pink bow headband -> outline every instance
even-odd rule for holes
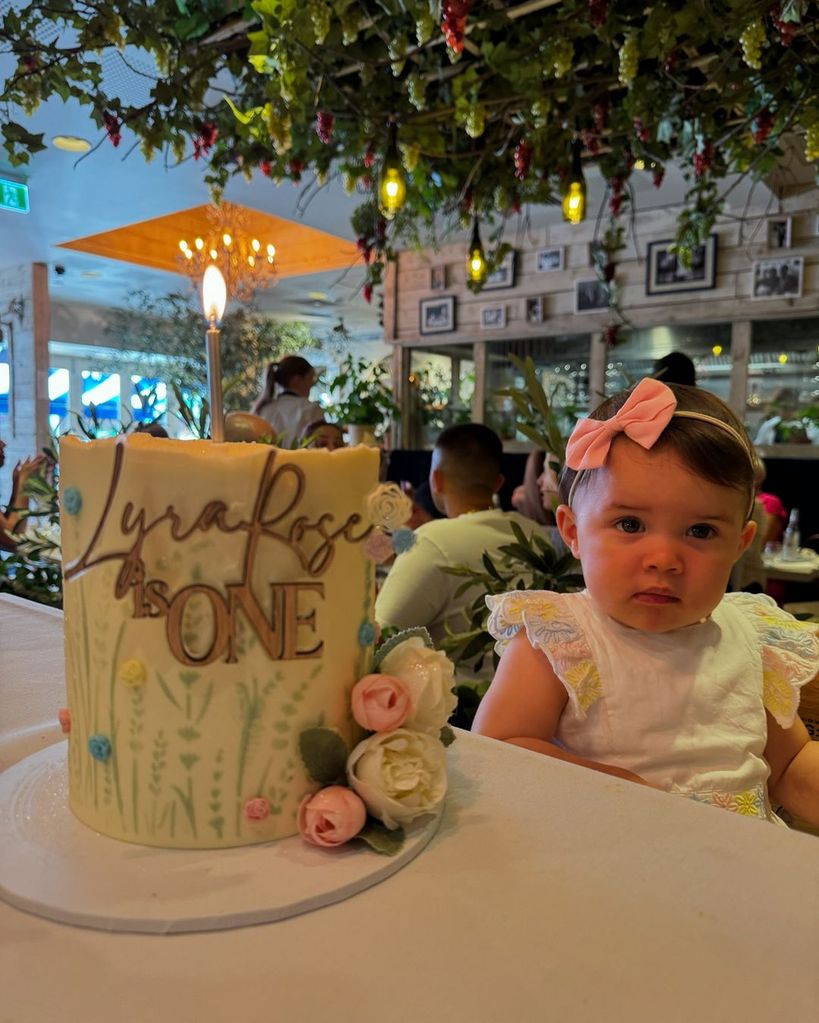
[[[605,465],[613,440],[621,432],[647,450],[653,447],[673,417],[692,418],[713,424],[730,434],[750,456],[747,442],[737,430],[724,421],[700,412],[676,410],[677,400],[671,388],[654,378],[644,378],[634,388],[625,402],[613,417],[605,420],[583,419],[576,424],[566,447],[566,465],[577,472],[572,484],[568,499],[570,506],[578,482],[584,470],[596,469]]]

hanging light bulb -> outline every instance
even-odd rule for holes
[[[486,277],[487,267],[485,255],[480,237],[479,226],[479,219],[475,215],[472,233],[467,256],[467,278],[474,283],[483,283]]]
[[[406,182],[403,168],[397,146],[397,126],[393,121],[389,127],[389,140],[382,164],[379,186],[379,206],[382,216],[391,221],[404,204],[406,197]]]
[[[578,224],[584,220],[586,207],[586,185],[581,163],[581,141],[576,138],[572,144],[572,161],[571,170],[562,201],[562,208],[564,219],[573,224]]]

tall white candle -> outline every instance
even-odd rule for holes
[[[216,266],[208,265],[203,276],[203,305],[208,327],[206,334],[206,347],[212,442],[224,443],[224,414],[221,379],[220,342],[220,331],[217,325],[222,319],[226,302],[226,285],[222,274]]]

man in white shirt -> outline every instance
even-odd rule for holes
[[[430,476],[430,487],[435,506],[448,517],[425,523],[417,528],[415,545],[396,559],[376,599],[375,617],[382,625],[403,628],[425,626],[436,644],[447,634],[447,628],[456,633],[464,631],[468,622],[463,610],[479,595],[474,586],[456,598],[455,594],[465,579],[442,571],[444,567],[467,566],[481,571],[484,552],[495,556],[499,548],[514,541],[511,524],[516,521],[527,536],[536,533],[550,539],[547,528],[516,512],[504,512],[494,506],[494,496],[505,481],[501,472],[502,446],[497,434],[482,424],[469,423],[452,426],[441,432],[433,452]]]

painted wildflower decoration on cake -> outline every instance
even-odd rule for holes
[[[425,629],[415,629],[400,633],[382,645],[376,656],[372,672],[358,680],[351,693],[352,716],[368,734],[350,751],[337,730],[311,727],[300,734],[300,752],[309,776],[326,787],[302,799],[298,815],[298,831],[308,843],[327,848],[339,847],[352,839],[360,839],[379,852],[392,855],[402,847],[405,826],[422,816],[439,812],[447,789],[445,748],[455,737],[447,722],[456,705],[453,664],[445,654],[435,650]]]

